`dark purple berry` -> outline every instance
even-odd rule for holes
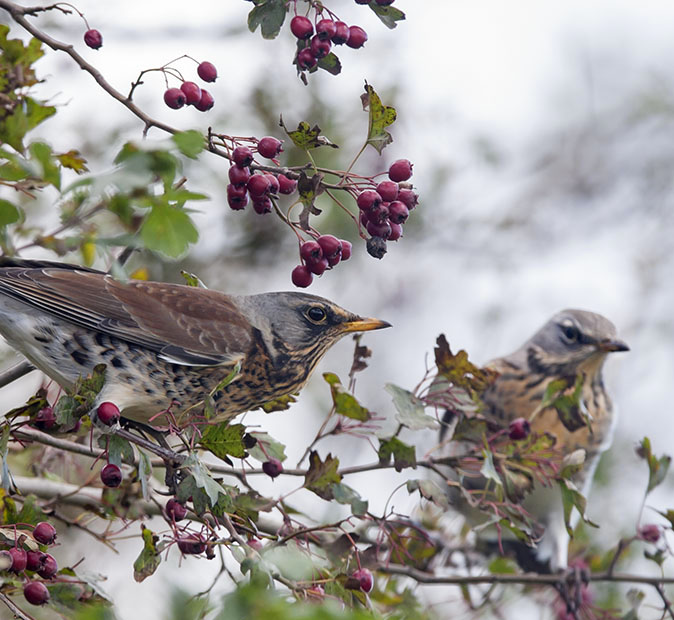
[[[375,0],[376,4],[380,6],[388,6],[392,4],[393,4],[394,0]]]
[[[321,235],[317,240],[317,242],[323,250],[323,255],[328,259],[341,256],[342,248],[341,240],[332,235]]]
[[[231,184],[237,186],[245,186],[247,183],[251,175],[249,169],[235,164],[229,168],[228,174],[229,178]]]
[[[56,422],[56,416],[53,410],[53,408],[48,406],[38,411],[33,421],[33,425],[40,430],[47,431],[51,429],[55,426]]]
[[[413,164],[409,160],[403,159],[394,161],[389,168],[388,174],[390,179],[396,182],[400,182],[408,180],[412,175]]]
[[[341,260],[344,261],[348,260],[351,256],[352,252],[352,243],[346,240],[341,240],[342,248]]]
[[[267,461],[263,463],[262,468],[265,474],[272,478],[278,477],[283,471],[283,467],[282,462],[275,458],[272,458]]]
[[[279,192],[286,195],[291,194],[296,190],[297,186],[297,180],[289,178],[283,174],[279,174],[277,178],[279,183]]]
[[[398,184],[392,181],[381,181],[377,186],[376,190],[380,195],[383,201],[387,202],[391,202],[397,199],[399,191]]]
[[[186,102],[186,98],[183,92],[178,88],[170,88],[164,92],[164,100],[167,106],[173,109],[179,109],[183,107]]]
[[[261,196],[253,199],[253,208],[256,213],[262,215],[270,213],[273,209],[273,204],[268,196]]]
[[[283,150],[281,141],[274,137],[266,136],[259,140],[258,145],[258,153],[263,157],[269,159],[273,159]]]
[[[175,522],[179,522],[185,518],[187,514],[187,510],[184,505],[174,498],[170,498],[166,504],[165,509],[165,513],[168,518]]]
[[[11,547],[8,551],[12,559],[12,563],[9,570],[13,572],[20,572],[26,569],[27,565],[27,553],[24,549],[16,547]]]
[[[210,110],[214,105],[214,99],[212,95],[205,89],[201,89],[201,96],[199,101],[193,105],[200,111],[204,112]]]
[[[368,254],[375,258],[380,259],[386,254],[387,250],[386,239],[379,237],[373,236],[368,239],[366,243],[366,247]]]
[[[389,218],[391,222],[398,224],[404,224],[409,216],[409,211],[406,205],[402,201],[395,200],[389,204]]]
[[[309,270],[312,274],[320,276],[325,272],[329,265],[327,258],[323,257],[318,259],[311,259],[306,261],[306,265]]]
[[[215,66],[211,63],[207,61],[203,61],[198,65],[197,72],[201,79],[207,82],[212,82],[216,81],[217,77],[217,70]]]
[[[366,190],[358,195],[357,200],[357,204],[360,210],[364,211],[368,210],[374,206],[381,204],[383,198],[374,190]]]
[[[323,251],[320,245],[316,241],[310,240],[303,243],[300,248],[300,257],[305,261],[315,261],[319,260],[323,258]]]
[[[29,550],[27,553],[27,562],[26,569],[32,571],[38,571],[43,569],[47,555],[47,554],[41,551]]]
[[[51,545],[54,541],[56,537],[56,531],[54,527],[48,522],[39,522],[35,527],[33,531],[33,536],[35,540],[39,543],[47,545]]]
[[[253,161],[253,151],[249,147],[245,146],[238,146],[233,150],[232,155],[232,159],[234,163],[242,167],[246,167],[250,165]]]
[[[46,579],[50,579],[52,577],[56,574],[58,570],[58,566],[56,561],[52,555],[48,554],[44,554],[45,556],[43,559],[43,567],[38,570],[38,575]]]
[[[335,33],[332,38],[332,43],[336,45],[340,45],[344,44],[348,42],[350,33],[348,25],[342,21],[336,21],[335,24]]]
[[[390,203],[385,203],[383,202],[379,204],[370,208],[365,214],[367,218],[367,221],[372,222],[376,224],[380,224],[388,220],[389,212],[388,207]]]
[[[317,59],[309,47],[299,50],[297,57],[297,63],[298,67],[302,70],[306,70],[311,69],[317,65]]]
[[[180,89],[185,96],[187,105],[194,105],[200,101],[201,97],[201,89],[196,83],[189,81],[184,81],[180,87]]]
[[[118,422],[121,416],[120,411],[114,403],[106,401],[100,404],[97,409],[97,416],[98,420],[105,425],[110,426]]]
[[[248,193],[245,186],[236,186],[230,183],[227,187],[227,198],[228,204],[232,210],[243,210],[248,202]]]
[[[370,0],[355,0],[356,4],[362,5],[366,5],[370,3]]]
[[[661,530],[659,526],[655,524],[648,524],[643,526],[639,530],[639,538],[647,542],[653,543],[657,543],[660,538],[661,534]]]
[[[391,227],[391,231],[387,239],[391,241],[396,241],[402,236],[403,230],[402,225],[389,221],[390,227]]]
[[[367,569],[362,568],[355,571],[351,576],[354,579],[358,581],[359,587],[363,592],[368,593],[372,590],[374,582],[372,573]]]
[[[277,195],[279,192],[280,185],[278,180],[276,176],[270,173],[265,173],[269,181],[269,186],[268,193],[272,195]]]
[[[50,598],[49,592],[46,586],[40,581],[36,581],[25,584],[23,592],[25,600],[33,605],[42,605],[48,602]]]
[[[197,555],[203,553],[206,547],[204,540],[200,534],[189,534],[178,539],[177,543],[180,550],[183,554],[190,555]]]
[[[308,39],[313,35],[314,29],[311,20],[304,16],[294,16],[290,23],[290,28],[292,33],[296,38],[304,40],[304,39]]]
[[[349,37],[346,43],[347,46],[351,48],[356,49],[360,48],[364,45],[368,38],[368,36],[365,30],[358,26],[354,25],[349,27]]]
[[[316,59],[320,59],[326,57],[330,52],[332,44],[329,40],[322,40],[316,35],[311,39],[310,48],[312,53]]]
[[[509,425],[508,433],[511,440],[521,440],[526,438],[530,434],[531,430],[529,421],[524,418],[519,417],[513,420]]]
[[[270,182],[268,178],[265,174],[254,174],[249,179],[247,183],[247,188],[252,198],[256,198],[261,197],[268,193],[270,186]]]
[[[323,19],[318,21],[316,25],[316,33],[318,37],[322,40],[332,40],[336,32],[336,24],[333,20],[329,19]]]
[[[366,228],[368,233],[373,237],[379,237],[383,239],[388,239],[391,233],[391,226],[389,222],[385,221],[377,223],[377,222],[368,221]]]
[[[409,210],[414,209],[418,203],[418,196],[413,190],[404,188],[399,191],[398,195],[398,199],[406,205]]]
[[[294,285],[301,288],[305,288],[309,286],[313,279],[313,275],[305,265],[297,265],[293,270],[291,276],[292,281]]]
[[[101,469],[100,476],[101,480],[106,487],[113,488],[117,487],[121,484],[122,480],[122,473],[120,469],[117,465],[113,464],[108,464]]]
[[[94,29],[90,29],[85,32],[84,37],[84,41],[87,46],[95,50],[99,49],[102,45],[102,35],[98,30]]]

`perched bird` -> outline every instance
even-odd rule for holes
[[[94,405],[108,400],[116,404],[126,418],[145,423],[167,407],[176,415],[206,398],[240,364],[237,378],[213,394],[217,420],[225,420],[301,388],[325,352],[345,334],[389,327],[388,322],[358,316],[321,297],[294,292],[278,292],[236,297],[207,289],[166,283],[139,281],[121,282],[100,271],[62,263],[0,258],[0,332],[9,344],[60,385],[68,389],[100,363],[106,364],[106,382]]]
[[[584,465],[570,479],[583,495],[587,494],[601,453],[610,446],[615,419],[612,404],[602,379],[602,368],[608,353],[628,350],[628,346],[616,337],[616,328],[607,318],[595,313],[573,309],[560,312],[553,317],[514,353],[492,361],[486,366],[499,374],[482,395],[484,417],[506,428],[514,420],[522,418],[530,422],[531,429],[538,433],[548,432],[556,438],[556,446],[565,456],[581,449],[584,453]],[[556,571],[567,567],[569,538],[565,525],[560,490],[556,485],[549,487],[534,485],[533,491],[523,499],[522,505],[545,529],[532,555],[525,553],[521,545],[507,545],[517,552],[518,561],[527,568]],[[578,402],[577,420],[563,420],[553,406],[545,406],[544,399],[549,383],[565,379],[568,385],[566,393],[573,392],[581,380]],[[446,413],[444,423],[452,422],[452,413]],[[476,485],[474,479],[467,484]]]

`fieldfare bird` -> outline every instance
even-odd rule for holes
[[[565,456],[581,450],[584,455],[583,467],[570,478],[582,495],[587,495],[600,455],[610,446],[615,419],[612,404],[602,379],[602,368],[608,353],[628,350],[628,346],[616,337],[616,328],[608,319],[596,313],[572,309],[557,313],[513,354],[491,361],[486,367],[499,373],[482,395],[484,417],[503,428],[519,417],[530,421],[531,430],[537,433],[551,433],[556,439],[555,445]],[[532,555],[516,543],[507,546],[516,551],[518,560],[526,568],[554,571],[567,568],[569,535],[566,530],[560,491],[557,485],[545,486],[534,484],[533,491],[523,499],[522,505],[545,530]],[[556,380],[566,380],[569,393],[577,389],[579,422],[571,424],[544,400],[548,386]],[[452,423],[452,414],[446,413],[444,422]],[[467,484],[476,486],[481,482],[465,480]]]
[[[125,418],[145,423],[170,406],[176,416],[212,395],[218,422],[260,406],[276,398],[299,390],[306,382],[318,361],[337,340],[349,333],[389,327],[386,321],[358,316],[321,297],[295,292],[277,292],[246,296],[227,295],[217,291],[167,283],[140,281],[119,282],[109,275],[93,269],[54,262],[0,258],[0,332],[10,345],[61,386],[68,389],[100,363],[106,364],[105,384],[94,405],[109,400],[117,405]],[[218,391],[217,387],[241,364],[236,379]]]

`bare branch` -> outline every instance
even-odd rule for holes
[[[11,611],[14,615],[14,617],[23,620],[35,620],[34,617],[29,615],[24,612],[10,599],[4,593],[0,592],[0,599]]]
[[[5,371],[0,374],[0,387],[3,387],[24,376],[35,369],[35,367],[31,363],[26,360],[24,360]]]

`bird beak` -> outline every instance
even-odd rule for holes
[[[620,340],[605,340],[597,343],[597,349],[602,352],[608,353],[609,352],[613,352],[628,351],[630,350],[627,344]]]
[[[356,317],[352,320],[345,321],[342,325],[342,329],[344,333],[352,332],[369,331],[391,327],[391,324],[380,319]]]

